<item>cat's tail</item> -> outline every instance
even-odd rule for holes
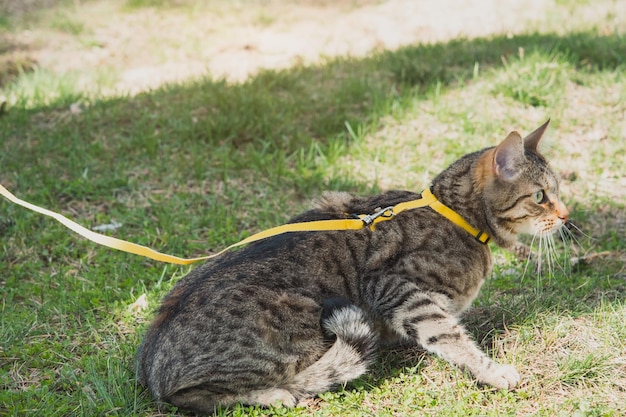
[[[320,359],[301,372],[296,374],[288,389],[298,398],[307,398],[328,390],[338,384],[342,384],[358,377],[366,372],[370,364],[374,362],[378,339],[376,334],[362,309],[352,304],[347,303],[339,306],[334,305],[330,308],[325,307],[321,323],[324,330],[329,338],[336,339],[329,349]]]

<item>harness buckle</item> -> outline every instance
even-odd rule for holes
[[[383,209],[379,209],[379,210],[372,214],[369,214],[362,217],[361,218],[361,219],[367,227],[368,226],[372,225],[377,218],[379,217],[390,218],[394,216],[393,207],[394,206],[390,206]]]

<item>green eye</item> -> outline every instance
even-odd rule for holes
[[[548,200],[547,199],[543,190],[541,190],[532,194],[532,197],[535,203],[540,204],[544,203]]]

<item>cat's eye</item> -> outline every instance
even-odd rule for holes
[[[547,196],[546,196],[544,191],[542,190],[540,190],[532,194],[533,201],[538,204],[542,204],[547,202]]]

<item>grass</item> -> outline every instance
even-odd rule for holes
[[[22,198],[61,212],[89,227],[116,222],[123,224],[113,235],[174,254],[193,256],[216,250],[251,233],[283,222],[325,189],[340,189],[365,194],[388,188],[419,189],[450,162],[468,151],[495,144],[513,127],[526,133],[551,116],[552,122],[543,150],[563,179],[562,194],[582,232],[568,254],[583,259],[562,271],[538,275],[508,254],[497,249],[495,270],[465,321],[483,348],[500,361],[515,364],[522,376],[521,387],[508,393],[477,386],[466,374],[419,350],[384,351],[370,374],[295,410],[239,407],[219,413],[228,416],[433,415],[619,416],[626,413],[626,302],[626,218],[624,173],[626,92],[624,27],[602,17],[596,27],[564,25],[552,15],[550,26],[517,35],[457,40],[378,52],[368,57],[327,59],[323,64],[262,72],[239,84],[203,77],[133,95],[110,95],[107,78],[85,90],[79,74],[59,76],[43,69],[21,74],[0,90],[9,105],[0,118],[0,182]],[[0,202],[0,415],[91,415],[150,416],[179,415],[176,409],[159,410],[135,379],[133,359],[140,337],[160,299],[190,268],[165,265],[95,246],[81,239],[54,222],[5,202]],[[81,20],[73,15],[62,29],[83,37]],[[170,1],[128,1],[128,7],[170,7]],[[147,294],[148,310],[129,308],[143,294]],[[559,5],[569,10],[587,7],[586,1]]]

